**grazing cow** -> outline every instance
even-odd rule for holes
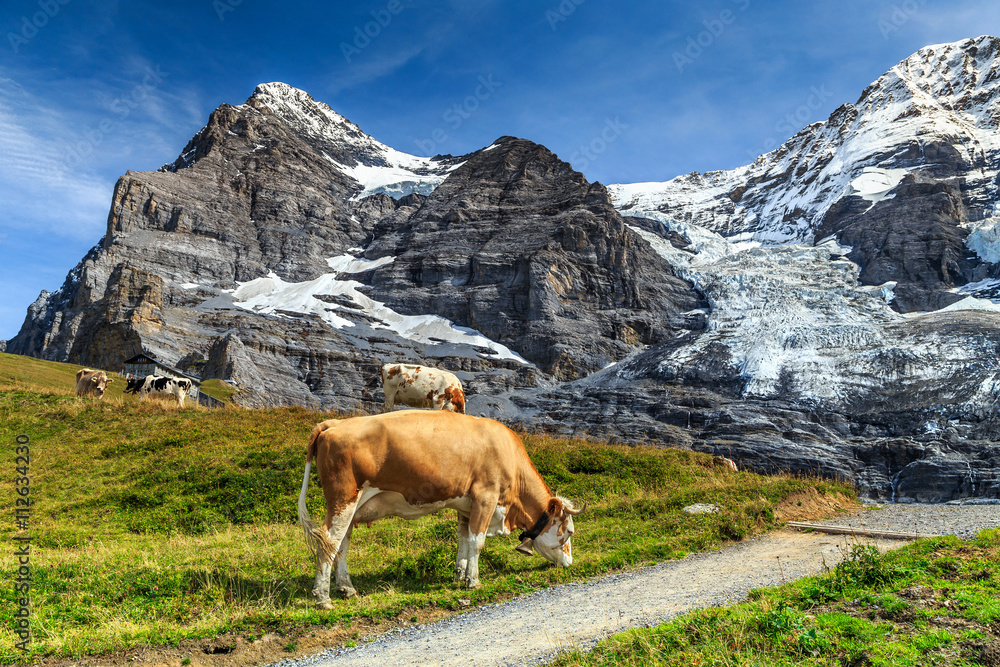
[[[319,608],[331,608],[330,593],[331,568],[335,573],[337,591],[349,598],[357,594],[348,575],[346,556],[353,527],[392,515],[411,520],[448,508],[456,509],[459,517],[455,579],[472,588],[479,587],[478,557],[487,536],[508,534],[515,529],[524,530],[517,550],[530,556],[532,550],[562,568],[572,564],[571,537],[574,532],[573,517],[583,512],[565,498],[554,496],[530,460],[519,437],[498,421],[441,411],[400,411],[386,414],[320,422],[314,429],[309,442],[304,478],[298,502],[298,513],[308,544],[318,557],[314,591]],[[318,528],[311,520],[305,503],[311,466],[315,458],[327,512],[324,523]]]
[[[99,399],[103,398],[107,385],[111,384],[114,380],[108,378],[106,372],[84,368],[78,371],[76,377],[75,395],[79,397],[95,397]]]
[[[397,401],[410,407],[440,409],[461,413],[465,413],[465,395],[460,380],[452,373],[431,367],[402,364],[385,364],[381,370],[383,388],[385,396],[385,413],[393,410]]]
[[[149,375],[144,378],[137,378],[129,379],[125,392],[137,395],[142,399],[152,394],[167,396],[171,395],[176,397],[180,406],[183,407],[184,399],[192,385],[191,380],[162,376]]]

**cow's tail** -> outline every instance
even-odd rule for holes
[[[304,476],[298,501],[298,515],[300,523],[304,531],[306,545],[314,554],[318,552],[324,559],[333,560],[336,556],[338,549],[337,545],[332,542],[326,531],[319,527],[311,520],[306,503],[306,499],[312,461],[316,453],[316,440],[323,429],[319,424],[312,432],[307,452],[307,460],[305,465]]]

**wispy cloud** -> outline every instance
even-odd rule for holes
[[[0,79],[0,153],[5,157],[0,163],[0,196],[6,204],[5,217],[0,222],[0,232],[7,236],[14,230],[30,230],[80,238],[99,235],[110,200],[110,184],[88,173],[70,169],[65,162],[65,134],[61,131],[60,114],[36,101],[12,79]]]
[[[328,91],[335,94],[343,90],[369,83],[392,74],[421,54],[425,47],[420,45],[402,49],[397,48],[391,50],[387,48],[379,49],[377,45],[372,45],[352,62],[343,66],[331,79],[328,86]]]
[[[1000,23],[1000,6],[991,0],[967,2],[959,5],[948,4],[942,8],[928,3],[919,3],[918,8],[909,15],[910,22],[918,36],[917,41],[923,45],[953,41],[980,36],[986,34],[997,34]],[[908,26],[904,24],[900,29],[898,34],[905,38]]]

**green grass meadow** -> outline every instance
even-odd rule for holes
[[[974,542],[965,543],[955,537],[927,539],[881,555],[875,547],[857,545],[847,559],[829,573],[775,588],[751,592],[751,603],[692,612],[655,628],[639,628],[601,641],[593,651],[566,653],[552,663],[557,667],[633,667],[657,665],[787,667],[803,665],[838,667],[896,667],[946,665],[961,667],[1000,665],[1000,529],[983,531]]]
[[[104,401],[73,397],[74,374],[80,367],[0,354],[0,503],[6,503],[0,574],[8,583],[16,579],[15,536],[30,536],[31,641],[24,652],[14,631],[18,604],[12,584],[0,585],[0,663],[29,664],[46,656],[70,658],[161,646],[232,632],[255,638],[272,631],[293,639],[313,630],[360,619],[389,620],[405,609],[458,608],[460,599],[482,604],[568,581],[679,557],[775,527],[774,505],[790,494],[812,486],[822,493],[851,493],[846,487],[829,482],[731,472],[702,454],[665,448],[612,446],[522,433],[532,459],[554,492],[588,503],[587,513],[578,519],[572,568],[555,569],[542,559],[517,555],[515,536],[490,538],[480,559],[482,587],[470,592],[451,581],[456,545],[453,511],[415,521],[387,520],[356,529],[349,554],[352,579],[361,597],[337,602],[333,611],[316,610],[310,594],[315,562],[305,547],[295,508],[308,436],[315,423],[332,416],[294,408],[253,411],[230,407],[220,410],[138,401],[121,393],[125,381],[114,382]],[[31,522],[26,534],[13,525],[16,477],[30,478]],[[16,471],[15,438],[22,433],[31,438],[29,470]],[[718,514],[690,515],[680,509],[691,503],[716,503],[725,509]],[[314,476],[308,502],[314,518],[322,515],[322,496]]]

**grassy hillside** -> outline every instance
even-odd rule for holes
[[[73,395],[76,381],[76,374],[83,366],[46,361],[24,356],[0,353],[0,381],[4,389],[21,389],[34,392],[41,392]],[[236,389],[222,380],[213,379],[202,382],[201,391],[228,404]],[[116,401],[132,399],[130,395],[123,394],[128,381],[118,377],[118,370],[96,369],[105,370],[112,381],[107,387],[104,400]]]
[[[848,559],[828,574],[751,594],[754,601],[733,607],[698,610],[655,628],[641,628],[603,640],[591,653],[567,653],[554,662],[557,667],[683,665],[743,666],[842,665],[881,667],[916,665],[992,666],[1000,663],[1000,530],[983,531],[975,542],[965,543],[952,536],[925,540],[882,555],[873,547],[857,546]]]
[[[238,409],[214,410],[138,401],[112,393],[106,401],[82,400],[72,396],[75,367],[0,354],[0,442],[6,443],[0,462],[0,491],[12,517],[16,487],[15,437],[30,436],[30,517],[33,639],[28,654],[18,652],[13,627],[16,602],[11,586],[0,587],[0,663],[123,651],[139,646],[184,645],[185,640],[227,633],[249,639],[270,631],[284,634],[292,651],[298,638],[332,625],[345,626],[363,619],[416,618],[421,609],[445,609],[496,600],[565,581],[673,558],[774,527],[774,505],[793,492],[815,486],[822,494],[848,491],[830,483],[729,471],[702,454],[667,449],[618,447],[525,434],[526,448],[550,486],[563,495],[588,502],[588,511],[577,523],[572,568],[560,570],[514,553],[515,538],[490,538],[480,560],[483,587],[471,592],[451,582],[456,545],[454,513],[449,512],[413,522],[389,520],[356,529],[349,557],[353,580],[361,598],[338,602],[332,611],[316,611],[310,595],[314,566],[296,522],[295,507],[308,435],[315,423],[330,416],[299,409],[252,411]],[[688,515],[680,509],[694,502],[714,502],[725,509],[717,515]],[[314,478],[308,503],[314,516],[322,516],[322,497]],[[17,568],[12,556],[0,558],[0,576],[11,582]],[[10,546],[16,533],[10,521],[3,522],[0,537]]]

